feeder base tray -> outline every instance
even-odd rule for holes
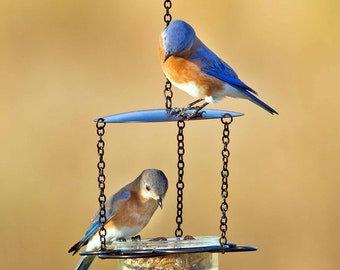
[[[219,237],[211,236],[204,236],[202,237],[196,237],[192,240],[184,240],[176,238],[169,238],[165,240],[157,241],[153,239],[143,239],[139,241],[133,241],[121,242],[115,241],[109,246],[107,250],[97,251],[88,251],[80,252],[80,255],[98,255],[99,258],[106,259],[142,258],[165,256],[172,254],[203,253],[201,252],[217,253],[251,251],[255,251],[258,249],[254,246],[239,246],[233,242],[223,246],[219,245]]]

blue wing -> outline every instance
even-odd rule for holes
[[[109,221],[116,213],[116,211],[119,205],[124,201],[125,201],[130,198],[130,192],[125,188],[124,188],[119,191],[113,195],[108,198],[106,202],[106,220]],[[82,246],[86,245],[90,238],[100,229],[101,224],[99,221],[99,217],[100,215],[99,210],[94,217],[93,217],[90,225],[82,239],[72,247],[70,248],[69,253],[73,252],[74,255]]]
[[[243,92],[247,92],[248,91],[257,94],[256,92],[240,80],[237,75],[235,71],[226,63],[222,60],[207,47],[199,40],[197,41],[199,42],[198,49],[188,58],[191,60],[199,64],[203,72],[209,75],[217,78],[229,84],[233,87]]]
[[[248,99],[272,114],[278,114],[275,110],[255,96],[253,94],[257,95],[257,92],[248,86],[239,79],[235,71],[226,63],[222,60],[207,47],[198,39],[197,42],[199,42],[198,47],[194,53],[188,59],[198,64],[203,72],[206,74],[217,78],[243,93]]]

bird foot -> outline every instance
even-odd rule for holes
[[[202,117],[203,113],[200,106],[192,106],[188,105],[182,108],[177,108],[175,107],[171,109],[170,114],[174,116],[181,117],[185,120],[189,120],[198,117]]]
[[[136,235],[136,236],[131,237],[131,240],[137,242],[137,241],[141,241],[141,236],[140,235]]]
[[[127,241],[126,238],[122,237],[120,238],[118,238],[117,241],[120,242],[126,242]]]

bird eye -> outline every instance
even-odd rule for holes
[[[146,184],[146,186],[145,186],[147,191],[150,191],[151,190],[150,186]]]

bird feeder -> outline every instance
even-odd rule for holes
[[[227,211],[229,206],[227,202],[228,194],[228,178],[229,174],[228,161],[230,153],[228,149],[229,139],[229,127],[234,117],[242,116],[242,113],[220,110],[205,109],[189,119],[182,114],[178,115],[172,113],[172,99],[173,95],[170,82],[166,80],[164,91],[165,103],[165,109],[155,109],[121,113],[95,119],[98,137],[97,148],[99,159],[97,166],[98,170],[98,183],[100,191],[98,200],[100,205],[99,220],[101,226],[99,231],[101,246],[100,251],[82,251],[79,255],[96,255],[102,259],[118,259],[119,269],[124,270],[155,269],[159,270],[168,269],[218,269],[218,253],[253,251],[258,249],[253,246],[241,246],[227,241]],[[149,239],[131,240],[124,242],[114,242],[107,246],[105,237],[107,232],[104,227],[106,220],[105,204],[106,200],[105,192],[104,155],[104,148],[105,144],[103,139],[106,124],[111,123],[119,124],[124,123],[156,123],[160,125],[167,122],[176,122],[178,127],[177,140],[177,146],[178,160],[177,164],[178,176],[176,185],[177,191],[177,210],[175,235],[169,238],[159,237]],[[184,131],[186,121],[193,121],[210,120],[219,118],[223,127],[221,156],[222,160],[221,179],[221,201],[220,208],[221,214],[219,230],[219,236],[196,236],[184,235],[181,227],[183,219],[184,165]],[[169,0],[164,2],[165,12],[164,20],[168,26],[171,20],[170,9],[172,4]],[[188,115],[192,115],[192,111],[187,111]]]
[[[99,197],[100,209],[100,215],[99,220],[101,224],[101,228],[99,232],[101,241],[101,249],[98,251],[88,251],[80,252],[80,255],[96,255],[102,259],[119,259],[119,269],[123,270],[142,269],[218,269],[218,253],[249,251],[258,250],[253,246],[239,246],[235,243],[227,242],[227,215],[228,205],[227,201],[228,193],[228,160],[230,153],[228,149],[229,139],[229,127],[234,117],[242,116],[242,113],[220,110],[210,110],[206,109],[194,118],[187,120],[182,116],[177,116],[170,113],[169,108],[161,109],[143,110],[116,114],[96,119],[97,133],[99,137],[97,145],[99,160],[97,166],[99,171],[98,180],[100,191]],[[177,210],[175,236],[171,238],[158,237],[150,239],[130,240],[126,242],[115,241],[107,247],[105,238],[106,232],[104,226],[106,222],[105,211],[105,176],[104,171],[105,165],[104,158],[104,142],[103,137],[105,133],[105,127],[107,123],[135,123],[156,123],[160,124],[165,122],[176,122],[178,129],[177,137],[178,147],[177,149],[178,157],[177,167],[178,171],[178,179],[176,184],[177,192]],[[183,231],[181,227],[183,211],[184,171],[184,130],[186,121],[192,121],[209,120],[212,119],[220,119],[223,126],[222,140],[223,146],[221,153],[222,158],[221,183],[221,197],[222,201],[220,207],[221,212],[220,225],[220,236],[183,236]]]

